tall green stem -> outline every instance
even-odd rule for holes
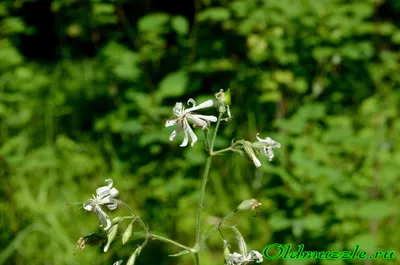
[[[204,204],[204,197],[210,169],[211,166],[213,149],[217,133],[223,113],[219,113],[219,115],[214,133],[211,141],[209,155],[206,161],[205,169],[202,180],[201,187],[200,195],[200,199],[198,207],[196,226],[196,231],[195,248],[198,250],[200,249],[200,237],[201,221],[201,217],[202,211]],[[195,253],[196,265],[200,265],[199,255],[198,251]]]

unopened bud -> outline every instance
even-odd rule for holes
[[[248,256],[247,255],[247,248],[246,243],[243,237],[244,236],[239,236],[237,237],[238,243],[238,245],[241,252],[244,257]]]
[[[139,246],[130,257],[126,265],[134,265],[137,257],[138,257],[142,249],[142,248],[143,247]]]
[[[215,96],[217,100],[218,104],[218,110],[220,113],[224,113],[227,112],[227,107],[228,109],[231,102],[230,92],[229,88],[225,93],[221,88],[220,92],[216,93]],[[229,114],[230,116],[230,113]]]
[[[104,248],[104,252],[107,252],[110,246],[116,235],[118,228],[118,224],[114,225],[113,225],[109,231],[107,235],[107,243]]]
[[[124,221],[124,218],[120,216],[117,217],[115,217],[112,221],[113,226],[114,225],[120,223],[123,219]]]
[[[251,200],[246,200],[241,203],[237,208],[237,210],[241,211],[245,211],[251,209],[253,210],[257,208],[261,205],[261,203],[254,199],[249,199]]]
[[[252,146],[252,143],[248,141],[242,141],[242,144],[245,151],[248,156],[253,162],[256,167],[260,167],[261,166],[261,162],[257,158]]]
[[[247,248],[246,243],[243,237],[239,231],[235,226],[231,226],[232,230],[234,231],[237,236],[238,245],[241,253],[244,257],[247,257]]]
[[[227,241],[226,239],[222,240],[224,241],[224,257],[226,261],[229,260],[229,254],[231,254],[230,251],[230,246]]]
[[[216,92],[215,96],[219,102],[223,104],[225,106],[229,106],[231,103],[231,98],[230,89],[229,89],[224,92],[224,90],[222,89],[217,93]]]

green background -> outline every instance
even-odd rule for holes
[[[206,156],[203,150],[201,130],[195,131],[201,140],[194,147],[180,148],[181,136],[173,142],[167,141],[172,128],[164,128],[165,120],[171,117],[175,102],[195,98],[198,103],[209,98],[221,89],[231,88],[233,121],[222,123],[216,149],[228,147],[233,138],[255,141],[257,132],[262,137],[270,136],[282,144],[271,163],[262,157],[262,167],[258,169],[245,157],[231,154],[214,158],[205,204],[203,228],[210,227],[245,199],[256,198],[262,203],[258,217],[252,212],[237,213],[229,224],[236,225],[244,235],[249,248],[261,251],[270,243],[305,244],[305,250],[352,250],[355,244],[361,244],[361,250],[393,250],[400,254],[399,223],[400,161],[399,138],[400,2],[396,0],[239,0],[152,1],[54,0],[2,0],[0,8],[0,264],[73,264],[110,264],[119,259],[127,260],[130,254],[141,241],[131,241],[122,248],[121,240],[116,240],[106,254],[101,247],[89,247],[73,256],[74,243],[82,236],[100,230],[96,216],[75,205],[65,204],[87,200],[107,178],[112,178],[120,199],[126,201],[149,224],[150,228],[187,245],[193,245],[200,180]],[[180,249],[151,240],[138,259],[137,264],[194,264],[193,256],[167,257]],[[200,257],[204,264],[223,264],[222,243],[217,234],[209,239]],[[314,264],[398,264],[398,257],[395,261],[323,261]],[[313,262],[277,259],[263,264],[309,264]],[[227,232],[234,251],[238,251],[234,236]],[[110,216],[128,214],[122,208]],[[211,109],[203,113],[213,114]]]

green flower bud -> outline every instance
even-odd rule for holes
[[[256,167],[260,167],[261,166],[261,162],[257,158],[252,146],[252,143],[248,141],[242,141],[242,144],[245,151],[248,156],[253,162]]]
[[[142,248],[143,247],[139,246],[130,257],[126,265],[134,265],[136,260],[136,259],[139,255],[142,250]]]
[[[120,223],[123,219],[124,221],[124,218],[120,216],[117,217],[115,217],[112,221],[113,226],[114,225]]]
[[[243,237],[239,231],[235,226],[231,226],[231,228],[237,236],[236,239],[237,237],[238,244],[240,251],[243,256],[247,257],[247,248],[246,243]]]
[[[107,252],[110,246],[116,235],[118,228],[118,224],[114,225],[113,225],[109,231],[107,235],[107,243],[104,248],[104,252]]]
[[[227,240],[224,239],[223,242],[224,240],[224,257],[226,261],[229,260],[229,254],[231,254],[230,251],[230,246],[227,241]]]
[[[243,237],[244,236],[237,236],[238,244],[240,251],[242,254],[242,255],[246,257],[247,255],[247,248],[246,243]]]
[[[261,203],[254,199],[249,199],[251,200],[246,200],[241,203],[237,208],[237,210],[241,211],[245,211],[251,209],[253,210],[257,208],[261,205]]]

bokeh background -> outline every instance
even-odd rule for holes
[[[214,158],[207,192],[203,228],[209,227],[236,207],[243,199],[257,198],[263,204],[257,217],[251,212],[237,214],[229,223],[238,227],[245,237],[249,248],[261,251],[270,243],[305,244],[306,250],[353,250],[354,244],[360,244],[362,250],[393,250],[400,256],[399,206],[400,198],[399,102],[400,62],[400,2],[396,0],[193,0],[168,1],[158,0],[125,1],[121,0],[2,0],[0,6],[0,264],[32,265],[67,264],[110,264],[119,259],[127,260],[130,254],[141,241],[131,241],[123,247],[118,239],[106,254],[101,247],[89,247],[73,256],[73,250],[79,237],[92,232],[101,232],[97,218],[76,205],[67,206],[66,203],[85,201],[110,177],[120,192],[119,198],[127,202],[149,225],[151,229],[188,245],[193,245],[200,180],[206,156],[202,144],[202,131],[197,131],[201,141],[192,148],[179,148],[182,137],[173,142],[167,141],[172,128],[164,128],[165,120],[172,116],[172,108],[177,100],[185,103],[191,97],[199,101],[210,98],[221,89],[231,88],[233,121],[222,123],[216,147],[226,148],[233,138],[254,140],[257,133],[277,139],[282,145],[271,163],[262,157],[263,166],[258,170],[247,158],[232,154]],[[138,259],[137,264],[194,264],[193,256],[167,257],[180,249],[152,240]],[[223,264],[222,242],[216,234],[207,243],[201,257],[204,264]],[[397,258],[391,261],[298,261],[277,259],[263,264],[399,264]],[[129,214],[121,209],[109,214],[113,216]],[[226,234],[237,252],[234,235]]]

